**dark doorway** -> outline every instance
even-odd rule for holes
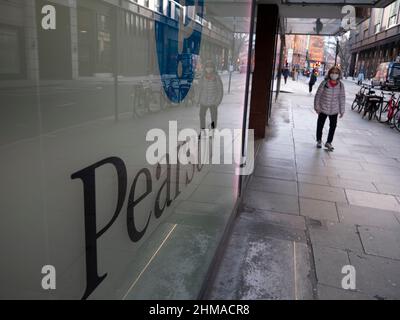
[[[94,74],[95,66],[95,46],[96,48],[95,39],[95,30],[96,16],[94,11],[88,9],[80,8],[78,10],[78,39],[79,71],[79,76],[91,76]]]

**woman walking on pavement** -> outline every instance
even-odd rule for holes
[[[309,85],[309,93],[310,97],[312,95],[312,91],[313,87],[315,84],[317,80],[317,75],[318,73],[316,69],[313,69],[313,70],[310,76]]]
[[[330,125],[328,137],[325,146],[329,152],[334,150],[332,143],[337,125],[338,115],[341,119],[345,112],[345,89],[343,84],[341,81],[341,71],[338,67],[334,66],[328,72],[327,76],[320,85],[315,96],[314,103],[314,108],[318,115],[316,139],[317,139],[317,148],[322,148],[322,137],[324,125],[327,118],[329,116]]]

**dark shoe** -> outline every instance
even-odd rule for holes
[[[334,149],[334,148],[331,143],[328,143],[328,141],[325,145],[325,146],[328,150],[329,151],[333,151]]]

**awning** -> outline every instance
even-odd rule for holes
[[[284,27],[284,34],[301,34],[331,36],[340,34],[346,31],[341,27],[342,21],[345,15],[342,11],[343,7],[350,4],[356,8],[356,24],[369,15],[368,8],[375,7],[385,7],[394,0],[297,0],[257,0],[257,4],[276,4],[279,8],[279,14]],[[230,0],[229,5],[223,0],[207,0],[207,15],[223,24],[232,31],[239,32],[248,32],[251,5],[251,0]]]

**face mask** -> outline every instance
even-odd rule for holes
[[[339,75],[337,74],[331,74],[330,77],[332,80],[337,80],[339,77]]]
[[[208,73],[212,73],[213,72],[213,68],[206,68],[206,72]]]

